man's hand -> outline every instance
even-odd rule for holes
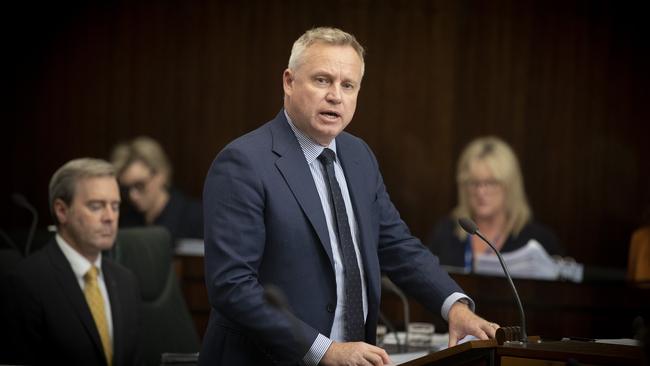
[[[320,363],[322,365],[328,366],[332,365],[350,366],[363,365],[382,366],[391,363],[387,353],[381,348],[362,342],[349,342],[343,343],[333,342],[324,355]]]
[[[451,308],[448,315],[449,331],[449,347],[455,346],[458,342],[461,339],[468,335],[472,335],[480,339],[485,340],[495,337],[496,328],[500,328],[498,324],[489,322],[473,313],[466,304],[457,301]]]

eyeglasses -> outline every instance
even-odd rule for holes
[[[153,175],[152,175],[147,178],[136,181],[128,185],[126,184],[122,184],[121,187],[124,191],[124,192],[128,193],[132,190],[134,190],[139,193],[142,194],[145,190],[150,181],[153,179]]]
[[[502,186],[501,182],[495,179],[477,180],[470,179],[464,182],[464,184],[466,187],[474,191],[478,190],[480,187],[489,192],[493,192],[497,189]]]

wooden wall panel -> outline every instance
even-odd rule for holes
[[[348,130],[365,138],[377,154],[391,195],[414,234],[425,238],[431,225],[453,207],[455,201],[454,164],[463,146],[476,135],[496,134],[511,142],[522,162],[527,191],[537,218],[554,228],[572,256],[589,264],[624,267],[630,231],[641,223],[641,214],[650,201],[648,103],[648,44],[642,21],[644,4],[610,1],[424,1],[224,1],[139,1],[56,2],[37,9],[16,3],[8,9],[4,24],[8,82],[2,87],[8,107],[2,112],[8,140],[2,148],[9,172],[2,180],[2,222],[7,231],[27,226],[28,216],[9,201],[10,192],[23,192],[41,211],[41,227],[48,223],[46,186],[51,173],[66,160],[81,156],[107,157],[114,143],[145,133],[161,141],[175,166],[175,185],[195,196],[200,196],[205,173],[215,154],[232,139],[272,118],[281,109],[281,73],[286,65],[292,42],[309,26],[334,25],[354,33],[367,48],[367,65],[357,113]]]

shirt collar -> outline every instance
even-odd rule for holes
[[[313,140],[296,127],[291,119],[285,109],[284,113],[287,120],[302,149],[304,155],[309,165],[315,161],[325,148]],[[336,139],[334,139],[327,148],[332,149],[336,154]]]
[[[77,278],[83,278],[93,264],[99,269],[98,270],[101,275],[101,262],[102,256],[101,251],[99,254],[94,264],[89,261],[79,253],[69,244],[57,233],[55,239],[61,250],[71,266],[73,271]]]

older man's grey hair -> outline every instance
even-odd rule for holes
[[[54,203],[56,199],[61,199],[66,205],[70,205],[75,195],[75,190],[77,182],[82,179],[100,177],[116,177],[115,169],[112,164],[104,160],[91,158],[81,158],[69,161],[58,169],[51,178],[49,184],[49,206],[51,214],[56,224],[59,224],[58,220],[54,211]]]
[[[317,27],[309,30],[294,42],[288,64],[288,69],[295,70],[304,62],[304,53],[307,48],[312,45],[318,43],[337,46],[351,46],[360,57],[362,66],[361,75],[363,77],[365,69],[364,57],[365,51],[363,47],[356,39],[353,35],[339,29],[330,27]]]

